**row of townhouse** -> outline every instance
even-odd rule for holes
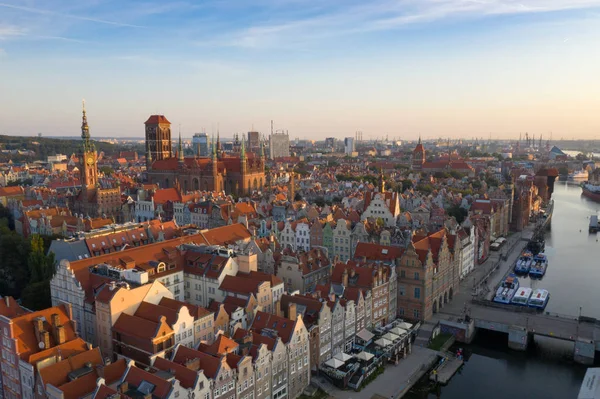
[[[246,329],[238,328],[230,338],[220,334],[213,342],[202,342],[193,349],[182,342],[173,345],[173,336],[179,332],[169,329],[172,303],[151,304],[147,302],[132,316],[122,313],[112,331],[113,340],[128,353],[119,353],[117,360],[111,362],[99,348],[87,343],[77,335],[69,306],[62,305],[34,313],[22,308],[10,297],[0,299],[1,362],[0,398],[48,398],[52,399],[79,398],[129,398],[133,397],[167,399],[190,397],[209,399],[227,398],[238,399],[297,398],[310,383],[309,354],[309,338],[301,316],[289,319],[258,311],[253,324]],[[151,350],[150,345],[163,348],[162,352],[148,363],[138,355]]]
[[[207,249],[227,243],[227,237],[234,237],[240,240],[250,240],[250,233],[243,225],[237,224],[150,244],[145,246],[128,248],[122,251],[108,253],[95,257],[78,260],[71,262],[64,260],[60,261],[55,275],[50,282],[52,303],[56,305],[60,303],[69,303],[73,309],[74,318],[77,322],[78,333],[87,341],[100,345],[97,335],[97,298],[101,293],[100,287],[104,284],[109,286],[114,283],[121,288],[131,291],[160,282],[173,299],[180,301],[186,300],[193,305],[207,307],[211,300],[223,301],[225,295],[218,289],[226,275],[236,275],[239,269],[237,260],[242,257],[221,256],[212,253]]]

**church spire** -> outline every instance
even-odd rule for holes
[[[181,133],[181,129],[179,126],[179,134],[178,153],[178,158],[180,163],[182,163],[184,162],[184,158],[182,142]]]
[[[421,144],[421,136],[419,133],[418,144]]]
[[[87,119],[85,104],[85,100],[82,100],[82,124],[81,128],[82,132],[81,138],[82,136],[84,151],[88,151],[91,150],[90,139],[89,127]]]
[[[245,144],[245,139],[246,138],[242,137],[241,146],[240,155],[240,157],[243,161],[246,157]]]

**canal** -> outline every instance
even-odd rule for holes
[[[507,335],[489,331],[480,331],[471,345],[464,346],[465,365],[447,386],[435,386],[424,379],[411,390],[405,398],[413,399],[438,398],[448,399],[469,398],[504,399],[509,397],[520,398],[552,398],[563,399],[576,398],[586,367],[572,363],[573,344],[549,338],[537,337],[526,353],[507,349]],[[546,250],[549,260],[549,266],[546,275],[540,280],[521,279],[522,285],[548,289],[551,296],[547,311],[572,315],[582,314],[600,319],[600,291],[597,283],[600,279],[600,269],[597,262],[600,257],[600,234],[588,234],[589,216],[600,211],[600,204],[581,196],[581,190],[577,184],[557,180],[554,195],[555,204],[551,229],[546,236]]]

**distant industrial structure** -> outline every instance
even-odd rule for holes
[[[289,136],[287,131],[281,130],[273,131],[273,121],[271,121],[271,133],[269,137],[269,151],[270,159],[274,159],[282,157],[290,157],[290,147]]]
[[[206,133],[195,133],[192,139],[192,147],[195,155],[203,157],[209,156],[209,141],[208,137]]]

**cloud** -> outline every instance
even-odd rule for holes
[[[16,5],[4,3],[0,3],[0,8],[2,7],[26,12],[30,13],[46,15],[78,20],[87,21],[102,24],[117,26],[121,27],[142,28],[142,26],[131,24],[89,17],[70,14],[61,13],[49,10],[37,8]]]
[[[4,49],[0,48],[0,57],[4,56],[5,54],[6,56],[6,51]]]
[[[330,2],[334,5],[324,9],[319,13],[305,17],[294,17],[294,12],[281,11],[277,6],[277,2],[273,2],[273,13],[264,13],[269,20],[205,41],[199,41],[197,44],[211,46],[229,46],[247,48],[260,48],[283,47],[332,37],[397,29],[408,26],[447,20],[483,18],[498,15],[512,15],[553,12],[567,10],[600,8],[600,0],[420,0],[374,0],[369,2],[352,4]],[[301,5],[308,9],[313,4],[309,1]],[[314,1],[315,10],[320,2]]]
[[[26,34],[27,30],[18,27],[12,26],[0,26],[0,40],[11,38],[11,37],[22,36]]]

